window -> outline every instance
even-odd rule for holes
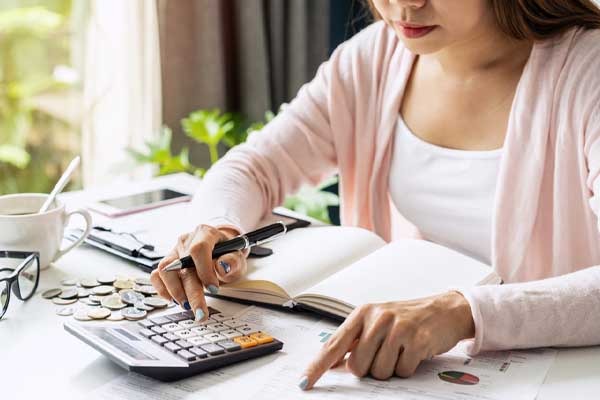
[[[3,0],[0,6],[0,194],[19,192],[49,192],[68,163],[80,150],[81,142],[80,137],[82,114],[81,53],[87,1],[67,0]],[[75,176],[69,188],[80,187],[80,178]]]

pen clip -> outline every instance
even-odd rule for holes
[[[283,228],[283,231],[269,238],[263,240],[257,241],[256,242],[251,244],[251,246],[261,245],[267,243],[268,243],[286,234],[287,230],[287,226],[281,221],[279,221],[275,223],[277,223],[281,224]]]

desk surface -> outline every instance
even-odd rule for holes
[[[59,286],[59,282],[66,277],[95,277],[103,273],[123,274],[133,276],[144,276],[143,272],[134,266],[119,260],[114,257],[86,247],[80,247],[64,257],[53,266],[42,272],[38,293],[30,301],[22,302],[13,297],[7,314],[0,322],[0,376],[2,399],[59,399],[82,398],[91,391],[122,375],[124,371],[94,350],[65,332],[62,327],[63,318],[54,314],[56,306],[39,295],[43,290]],[[538,399],[597,399],[600,392],[600,347],[560,350],[555,363],[549,372]],[[190,176],[177,175],[159,180],[159,184],[165,182],[175,187],[187,186],[189,191]],[[209,298],[210,304],[227,312],[234,312],[244,307],[234,303]],[[235,396],[238,387],[231,387],[231,399]],[[135,186],[146,189],[145,183]]]

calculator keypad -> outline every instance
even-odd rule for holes
[[[188,311],[138,322],[140,334],[189,362],[199,361],[208,357],[220,355],[270,343],[275,339],[269,335],[261,331],[258,326],[242,322],[231,316],[218,312],[212,313],[207,321],[201,322],[194,321],[192,312]]]

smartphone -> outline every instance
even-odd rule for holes
[[[89,205],[88,208],[110,217],[122,216],[163,206],[187,201],[191,200],[192,195],[165,188],[154,190],[124,196],[100,200]]]

